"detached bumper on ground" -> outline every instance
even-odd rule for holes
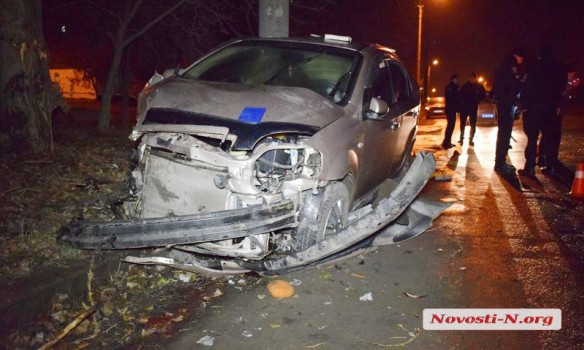
[[[169,245],[201,243],[229,239],[245,237],[250,235],[270,232],[295,225],[295,207],[293,202],[288,200],[280,204],[272,205],[256,206],[240,209],[176,217],[106,222],[74,221],[62,229],[60,239],[76,247],[86,249],[122,249],[165,246]]]

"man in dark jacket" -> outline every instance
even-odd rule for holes
[[[558,159],[560,145],[562,132],[562,122],[564,115],[576,98],[579,88],[581,84],[581,80],[577,73],[577,69],[575,63],[566,65],[567,79],[567,85],[562,94],[561,100],[558,111],[558,115],[554,122],[550,127],[548,133],[542,133],[538,149],[538,156],[537,165],[543,168],[541,172],[547,172],[554,173],[557,168],[562,167]],[[548,161],[548,156],[552,158]]]
[[[478,104],[485,98],[486,94],[484,87],[481,84],[477,83],[477,78],[475,73],[471,73],[469,80],[461,87],[460,93],[461,99],[460,122],[460,131],[461,131],[459,143],[462,144],[464,139],[464,135],[467,118],[470,117],[470,124],[471,128],[469,145],[474,146],[474,138],[476,131]]]
[[[448,149],[455,146],[451,141],[452,136],[456,121],[456,113],[459,112],[460,106],[460,87],[458,83],[459,82],[457,73],[451,77],[450,83],[446,86],[444,95],[445,97],[445,112],[447,120],[447,124],[445,132],[445,136],[441,146],[445,149]]]
[[[501,65],[496,69],[495,74],[493,90],[493,94],[496,99],[498,118],[498,129],[496,146],[495,171],[500,174],[515,174],[516,168],[512,165],[507,163],[506,159],[509,148],[514,119],[514,110],[522,84],[522,66],[524,55],[520,49],[515,49],[512,54],[506,57]]]
[[[558,124],[560,102],[567,83],[567,75],[562,65],[553,58],[551,47],[547,46],[540,51],[539,60],[532,72],[528,75],[521,93],[521,103],[524,114],[524,130],[528,138],[528,142],[525,150],[526,164],[519,174],[527,176],[535,176],[535,170],[537,150],[537,144],[540,133],[549,140],[553,140],[557,137],[554,133]],[[558,155],[554,147],[549,147],[549,142],[543,151],[548,162],[548,166],[553,168],[558,161]]]

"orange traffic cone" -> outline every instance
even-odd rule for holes
[[[579,163],[577,166],[575,174],[573,183],[570,194],[571,196],[579,198],[584,198],[584,163]]]

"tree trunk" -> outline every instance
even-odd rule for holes
[[[24,1],[18,0],[0,0],[0,24],[0,91],[0,147],[19,151],[30,149],[37,151],[52,150],[52,138],[51,115],[53,110],[58,106],[64,107],[62,97],[57,87],[51,82],[48,71],[47,53],[42,31],[41,0],[35,0]]]
[[[104,133],[109,130],[111,119],[111,99],[117,87],[117,78],[120,67],[121,60],[124,48],[122,43],[119,40],[113,43],[113,57],[105,87],[101,99],[101,108],[99,118],[98,129],[100,133]]]
[[[126,51],[124,55],[123,62],[123,66],[120,72],[120,93],[121,119],[121,123],[126,125],[130,124],[131,120],[129,104],[129,98],[132,79],[133,74],[130,62],[130,52],[131,44]]]

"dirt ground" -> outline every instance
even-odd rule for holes
[[[108,206],[111,196],[122,183],[131,167],[127,154],[133,143],[127,138],[132,128],[114,119],[114,126],[107,135],[99,135],[96,131],[97,106],[92,102],[77,104],[70,115],[57,119],[54,129],[54,153],[1,154],[0,160],[0,348],[9,349],[36,349],[54,339],[68,326],[79,323],[64,341],[58,342],[55,348],[62,349],[123,347],[137,339],[155,334],[172,335],[174,326],[187,318],[191,307],[184,304],[184,299],[211,300],[220,295],[212,288],[216,281],[192,274],[154,268],[122,265],[119,261],[122,255],[112,252],[92,252],[80,251],[56,242],[60,228],[76,218],[95,219],[110,219],[114,217]]]

